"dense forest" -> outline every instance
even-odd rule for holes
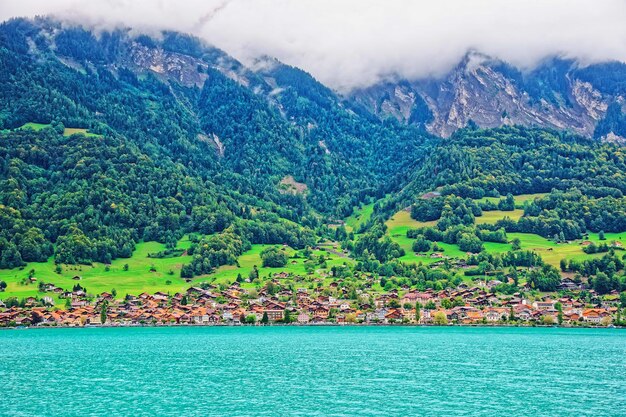
[[[404,125],[391,118],[381,120],[316,81],[309,73],[269,59],[253,71],[220,51],[192,37],[167,31],[159,37],[133,36],[128,29],[95,34],[80,27],[65,27],[53,20],[42,18],[33,20],[15,19],[0,26],[0,268],[12,268],[53,257],[58,264],[110,263],[113,259],[131,257],[138,241],[159,241],[172,252],[183,235],[190,235],[192,260],[181,269],[183,279],[206,274],[225,264],[236,265],[240,255],[256,243],[279,244],[302,250],[316,245],[321,239],[332,238],[355,259],[354,267],[332,267],[334,277],[363,272],[380,275],[382,288],[393,288],[407,283],[426,289],[457,285],[463,277],[447,268],[435,270],[398,261],[408,252],[388,236],[385,220],[407,207],[413,219],[435,225],[407,231],[414,253],[438,252],[438,243],[454,244],[468,254],[466,277],[520,267],[535,268],[526,278],[536,289],[551,290],[557,283],[558,271],[532,252],[521,249],[506,233],[528,232],[559,242],[583,238],[589,232],[621,232],[626,230],[626,163],[623,148],[567,132],[517,126],[481,130],[471,123],[445,140],[426,134],[423,123]],[[614,273],[624,266],[609,245],[593,245],[584,250],[606,255],[590,262],[565,262],[560,270],[593,277],[599,288],[619,289],[622,284]],[[543,194],[524,205],[519,219],[505,218],[492,224],[477,224],[476,219],[491,210],[515,211],[514,194]],[[614,104],[597,126],[598,138],[609,131],[618,132],[624,117],[620,105]],[[371,218],[349,232],[341,223],[360,204],[375,202]],[[271,247],[261,253],[263,266],[285,265],[286,253]],[[596,81],[597,71],[580,72],[579,77],[593,79],[613,95],[621,89],[620,78]],[[485,253],[486,243],[510,243],[514,250],[501,254]],[[425,104],[414,117],[423,121],[431,117]],[[539,84],[526,86],[540,100],[543,86]]]
[[[132,37],[127,29],[97,35],[79,27],[65,28],[51,19],[14,19],[0,25],[0,173],[2,228],[0,239],[0,267],[7,268],[55,255],[57,263],[107,262],[118,257],[129,257],[139,240],[156,240],[172,246],[186,232],[208,235],[229,230],[245,243],[280,243],[300,247],[314,242],[312,236],[325,217],[342,217],[351,214],[354,205],[369,198],[378,198],[400,183],[396,174],[415,164],[415,155],[433,139],[419,130],[363,117],[345,108],[336,96],[303,71],[276,62],[262,74],[252,73],[220,51],[186,35],[164,31],[162,38]],[[171,72],[154,73],[142,63],[161,50],[178,66]],[[303,184],[304,191],[286,193],[279,185],[288,176]],[[69,134],[65,128],[89,129],[89,134]],[[278,95],[265,80],[270,78],[281,87]],[[217,257],[208,264],[232,261],[230,257]],[[19,127],[31,123],[39,124],[33,129]],[[207,267],[193,267],[197,272],[207,272]]]

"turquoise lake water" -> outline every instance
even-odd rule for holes
[[[350,327],[281,327],[251,328],[180,327],[176,328],[126,328],[36,329],[0,331],[0,416],[451,416],[626,416],[626,331],[614,329]]]

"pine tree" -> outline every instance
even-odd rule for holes
[[[105,302],[103,302],[101,309],[101,324],[105,324],[107,320],[107,310],[108,304],[105,300]]]
[[[415,315],[415,319],[417,323],[420,323],[421,317],[421,306],[420,302],[416,302],[415,305],[415,311],[416,309]]]

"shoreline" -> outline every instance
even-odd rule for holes
[[[536,324],[538,325],[522,324],[451,324],[445,325],[423,324],[396,324],[382,323],[378,324],[368,323],[350,323],[352,324],[338,323],[306,324],[282,324],[281,323],[264,325],[242,324],[149,324],[121,325],[108,325],[92,324],[81,326],[32,326],[0,327],[0,331],[7,330],[26,330],[49,329],[78,329],[101,328],[251,328],[292,327],[298,328],[307,327],[394,327],[417,328],[548,328],[571,329],[616,329],[621,330],[626,329],[626,326],[586,326],[550,325]]]

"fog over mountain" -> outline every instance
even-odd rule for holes
[[[523,1],[515,0],[506,2],[489,0],[466,1],[458,0],[416,2],[400,0],[392,2],[377,0],[258,0],[180,1],[113,0],[84,3],[74,0],[5,0],[0,7],[0,19],[4,20],[12,17],[51,14],[59,18],[97,28],[126,26],[142,32],[156,33],[163,28],[195,34],[248,64],[260,55],[268,55],[308,71],[325,84],[344,92],[396,78],[412,79],[443,75],[453,68],[470,49],[505,60],[522,69],[531,69],[548,56],[572,57],[583,64],[608,60],[626,61],[626,2],[619,0],[597,2],[586,0]]]

